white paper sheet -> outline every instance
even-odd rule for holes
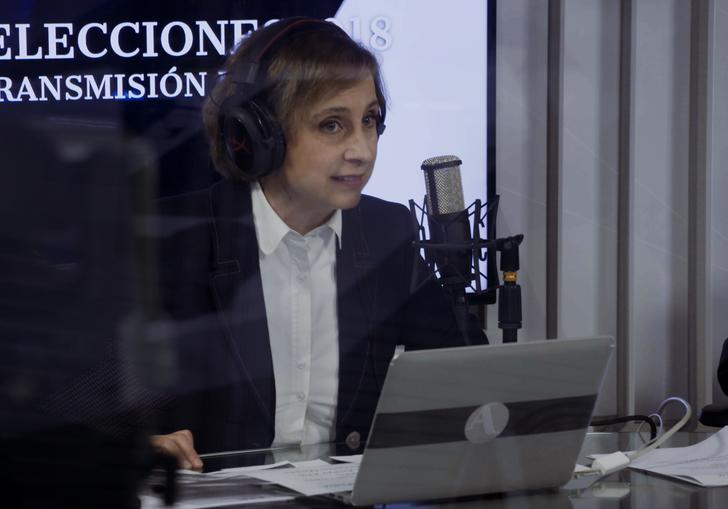
[[[700,443],[688,447],[656,449],[635,460],[630,464],[630,468],[652,472],[671,477],[702,486],[728,486],[728,427],[724,427],[719,431]]]
[[[207,509],[223,507],[276,502],[294,500],[294,495],[288,496],[259,494],[254,496],[211,496],[189,501],[177,501],[174,506],[175,509]],[[162,499],[156,496],[148,495],[140,495],[141,509],[162,509],[167,508]]]
[[[330,459],[338,462],[345,463],[361,463],[362,458],[363,454],[358,454],[356,455],[335,456],[331,456]]]
[[[271,482],[293,490],[307,496],[344,492],[352,490],[357,471],[359,467],[359,463],[346,463],[330,464],[323,462],[311,462],[307,465],[295,463],[296,468],[289,468],[252,472],[247,475],[255,478]]]

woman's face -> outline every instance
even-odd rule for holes
[[[363,188],[369,180],[376,157],[378,140],[377,127],[380,110],[372,77],[368,77],[343,90],[334,93],[316,102],[296,116],[287,140],[286,155],[281,170],[263,180],[268,199],[286,222],[286,213],[282,214],[279,206],[308,218],[312,228],[326,220],[335,209],[348,209],[358,205]],[[287,204],[277,203],[268,193],[283,190]]]

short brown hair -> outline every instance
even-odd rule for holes
[[[290,139],[295,122],[305,107],[329,95],[350,87],[359,81],[371,76],[374,82],[375,92],[382,111],[387,107],[379,65],[376,58],[371,52],[354,41],[342,30],[332,23],[313,20],[310,25],[284,36],[264,55],[262,65],[265,75],[257,77],[263,84],[254,96],[268,105],[281,125],[286,138]],[[203,105],[203,122],[210,145],[211,156],[215,169],[224,176],[239,180],[250,180],[249,176],[239,170],[228,157],[222,136],[220,121],[220,105],[229,97],[236,93],[239,86],[232,77],[239,62],[254,62],[257,56],[250,53],[258,46],[257,41],[264,37],[270,37],[270,31],[279,30],[277,23],[258,30],[242,41],[239,47],[227,60],[222,70],[221,78]]]

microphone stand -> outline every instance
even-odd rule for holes
[[[494,247],[500,254],[500,269],[503,273],[503,284],[498,286],[498,325],[502,332],[502,343],[517,343],[517,334],[522,325],[522,311],[521,288],[517,281],[517,272],[520,268],[519,259],[519,247],[524,237],[522,233],[511,237],[496,239]],[[449,287],[445,284],[455,304],[454,309],[460,331],[468,344],[478,344],[472,334],[474,317],[469,311],[469,305],[477,305],[483,303],[476,294],[466,294],[464,285],[453,286]]]
[[[519,268],[519,246],[523,239],[523,234],[513,236],[496,240],[496,249],[501,252],[500,261],[501,269],[503,273],[503,284],[498,287],[498,324],[502,331],[502,339],[503,343],[517,342],[517,331],[522,325],[522,313],[521,288],[517,281],[517,272]]]

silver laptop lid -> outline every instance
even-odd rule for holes
[[[390,365],[352,494],[352,503],[362,505],[398,501],[433,499],[503,491],[557,487],[569,480],[588,425],[614,343],[610,337],[543,341],[406,352],[395,358]]]

